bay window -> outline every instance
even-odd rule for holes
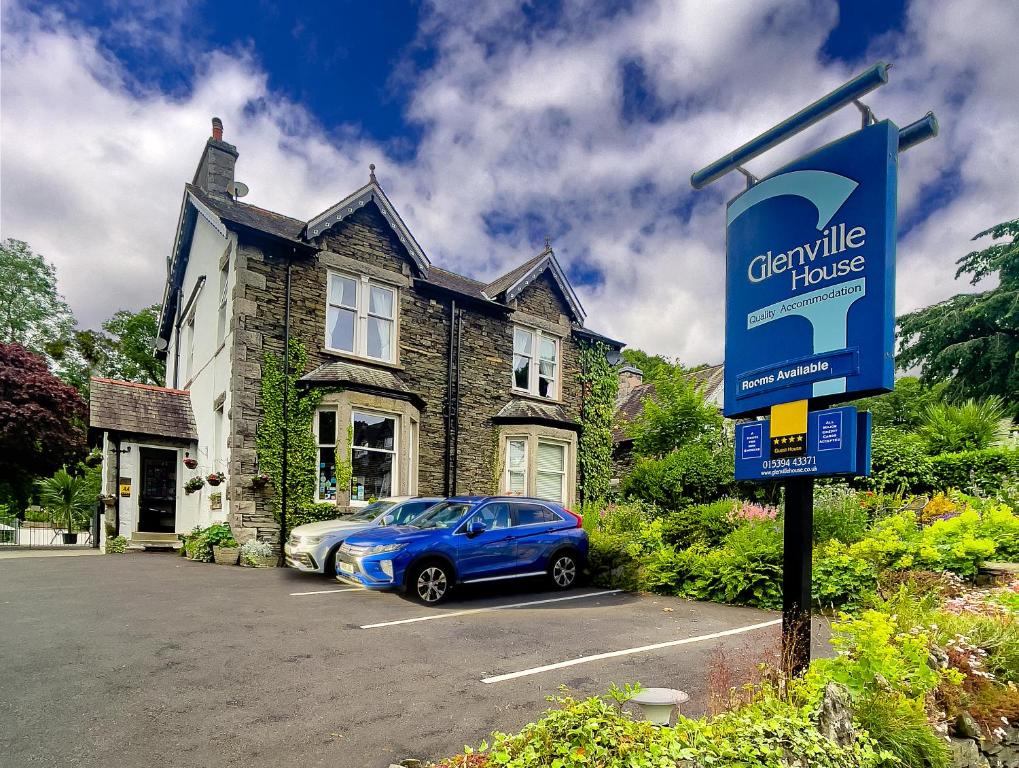
[[[395,418],[370,412],[354,410],[352,414],[352,432],[351,459],[352,465],[351,502],[361,502],[393,495],[396,484],[397,427]]]
[[[397,290],[365,277],[359,278],[329,271],[328,276],[326,321],[326,347],[330,350],[345,352],[362,357],[391,362],[395,361],[396,310],[398,303]]]
[[[541,397],[552,399],[558,399],[559,340],[555,337],[537,330],[515,327],[514,333],[513,376],[513,389]]]
[[[566,445],[559,443],[549,442],[538,440],[537,447],[535,465],[536,488],[535,495],[540,498],[563,503],[565,499],[566,464]]]
[[[336,461],[337,415],[335,410],[319,410],[316,415],[317,469],[317,479],[316,501],[336,501],[337,484],[336,475]]]
[[[507,495],[523,496],[527,495],[527,439],[508,439],[507,444],[506,469],[506,491]]]

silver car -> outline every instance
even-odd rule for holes
[[[406,523],[443,499],[436,497],[390,497],[375,502],[353,514],[339,519],[315,522],[299,526],[293,529],[284,547],[285,558],[288,566],[304,572],[334,574],[336,552],[340,544],[350,535],[376,526]]]

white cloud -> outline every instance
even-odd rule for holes
[[[327,134],[303,108],[270,91],[253,51],[184,51],[202,64],[186,96],[140,90],[104,51],[96,33],[51,16],[46,21],[13,5],[7,8],[3,49],[2,234],[25,239],[57,264],[63,292],[84,324],[95,325],[115,309],[158,301],[182,190],[194,171],[212,114],[223,117],[228,139],[239,147],[238,177],[251,185],[253,203],[303,218],[317,213],[364,182],[369,161],[433,262],[477,276],[492,276],[536,252],[547,227],[562,262],[598,268],[605,281],[579,290],[592,327],[641,347],[695,362],[722,359],[723,201],[742,187],[735,177],[697,194],[688,185],[689,173],[807,103],[880,56],[894,61],[890,84],[869,99],[878,114],[904,125],[933,108],[941,121],[943,135],[903,156],[900,199],[902,219],[915,220],[918,202],[932,185],[953,184],[938,209],[911,229],[900,241],[899,310],[909,310],[967,288],[952,280],[954,259],[970,250],[969,235],[1017,213],[1015,136],[1019,135],[1019,55],[1007,37],[1019,24],[1019,8],[1009,1],[911,5],[905,31],[882,38],[860,63],[824,62],[819,51],[838,16],[832,1],[699,3],[662,0],[604,19],[592,18],[585,3],[568,3],[561,25],[535,25],[508,4],[439,3],[425,13],[422,35],[439,50],[435,65],[412,80],[408,116],[425,128],[416,157],[400,163],[350,125]],[[655,122],[622,120],[622,63],[638,61],[662,110]],[[761,174],[799,150],[855,128],[859,117],[851,109],[751,166]],[[485,225],[493,216],[505,224],[495,235]]]

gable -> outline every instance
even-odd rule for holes
[[[317,236],[315,242],[322,248],[345,257],[393,271],[403,273],[408,267],[412,273],[417,267],[407,250],[398,240],[374,201],[367,204]]]
[[[571,306],[564,292],[547,269],[526,286],[515,298],[518,308],[528,313],[556,322],[561,314],[569,317],[573,314]]]
[[[309,220],[306,226],[305,235],[309,240],[316,240],[338,224],[373,203],[392,234],[406,253],[420,275],[425,275],[430,265],[429,260],[375,179],[373,172],[369,183],[325,211]]]

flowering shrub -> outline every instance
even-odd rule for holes
[[[743,502],[734,506],[730,515],[731,519],[737,524],[745,522],[766,521],[771,521],[775,520],[778,514],[778,509],[775,507],[748,502]]]

